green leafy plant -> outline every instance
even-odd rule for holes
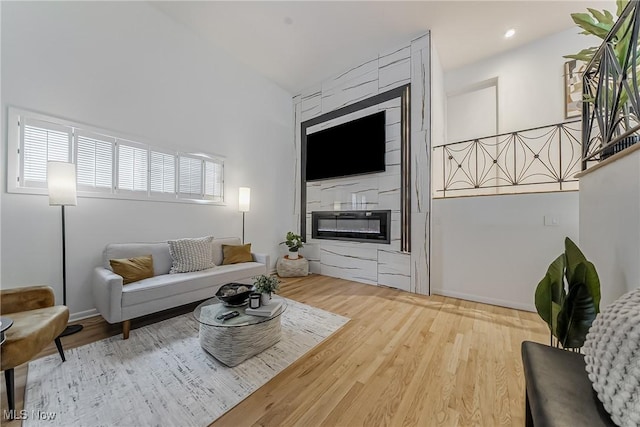
[[[556,338],[558,344],[565,348],[579,348],[583,346],[588,330],[599,311],[600,295],[600,282],[594,265],[588,261],[578,247],[567,237],[565,241],[565,252],[556,258],[550,265],[544,277],[537,286],[535,293],[535,305],[538,313],[550,328],[551,336]]]
[[[301,236],[294,233],[290,231],[286,235],[286,240],[280,243],[281,244],[286,244],[288,247],[290,252],[296,252],[301,248],[304,246]]]
[[[593,35],[604,40],[629,2],[629,0],[616,0],[617,7],[616,16],[607,10],[600,11],[592,8],[587,8],[589,13],[573,13],[571,16],[575,24],[583,30],[580,34],[589,35]],[[631,33],[628,28],[631,24],[632,20],[628,19],[618,32],[612,41],[614,46],[614,50],[621,66],[629,46]],[[581,50],[576,54],[566,55],[563,57],[589,62],[600,46],[596,46]]]
[[[280,280],[275,276],[262,275],[254,277],[254,286],[256,291],[262,293],[271,293],[277,291],[279,288]]]

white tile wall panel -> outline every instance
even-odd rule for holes
[[[350,247],[334,245],[326,245],[321,248],[320,256],[321,270],[321,274],[347,279],[361,281],[372,284],[377,284],[377,249],[365,249],[355,246]]]
[[[379,57],[379,91],[383,92],[410,82],[411,78],[411,52],[410,45]]]
[[[389,286],[408,291],[410,291],[411,277],[410,273],[411,255],[394,251],[378,250],[378,284]]]
[[[310,88],[302,93],[301,98],[301,121],[305,121],[322,114],[322,93],[321,86],[319,85],[314,87]]]
[[[378,69],[350,80],[341,85],[328,90],[323,90],[322,97],[322,111],[325,113],[354,103],[378,94]]]
[[[340,87],[344,87],[349,82],[356,81],[364,75],[373,73],[373,72],[377,73],[379,66],[378,58],[376,58],[351,68],[333,77],[322,82],[321,87],[322,92],[326,93]],[[324,114],[329,111],[323,111]]]

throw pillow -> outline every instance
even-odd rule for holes
[[[171,274],[198,271],[214,267],[213,260],[213,247],[212,249],[213,236],[198,238],[188,238],[168,241],[170,253],[172,260],[172,266],[169,272]]]
[[[615,424],[619,426],[640,426],[640,288],[626,294],[602,310],[597,316],[588,332],[584,346],[586,370],[599,399]]]
[[[251,243],[243,245],[222,245],[223,253],[223,265],[227,265],[231,264],[249,262],[253,261],[251,253]]]
[[[152,255],[147,255],[138,257],[122,259],[113,259],[109,260],[112,269],[114,273],[123,277],[123,283],[124,285],[146,279],[154,276],[153,263]]]

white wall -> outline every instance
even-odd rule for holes
[[[470,65],[449,71],[445,75],[445,89],[448,94],[455,93],[487,80],[498,78],[499,132],[509,132],[558,123],[564,121],[564,63],[568,60],[561,56],[575,53],[584,48],[600,45],[600,40],[592,36],[579,35],[577,28],[557,33],[504,53]],[[473,138],[487,136],[483,134],[474,134]],[[466,127],[467,123],[459,123],[460,127]]]
[[[7,106],[15,106],[139,137],[157,145],[217,153],[225,156],[225,206],[216,206],[81,198],[76,207],[67,208],[68,303],[75,317],[92,313],[93,306],[90,285],[91,270],[101,261],[101,252],[107,242],[158,241],[173,238],[211,234],[218,236],[241,235],[241,215],[237,210],[237,187],[248,186],[252,189],[251,211],[246,215],[246,237],[256,251],[278,255],[277,245],[294,225],[293,216],[283,207],[292,205],[294,163],[291,95],[230,57],[220,49],[209,45],[153,7],[143,2],[54,2],[48,3],[11,2],[2,4],[2,120],[5,125]],[[10,287],[41,283],[53,285],[61,302],[60,209],[48,206],[48,197],[6,193],[6,175],[2,172],[2,287]],[[6,135],[3,131],[3,153],[7,146]]]
[[[590,171],[580,178],[580,238],[581,248],[589,260],[593,262],[597,269],[601,284],[601,307],[608,305],[625,293],[640,287],[640,149],[614,162],[596,170]]]
[[[471,197],[433,200],[432,285],[433,293],[521,309],[534,310],[533,304],[535,288],[546,272],[548,266],[564,249],[564,237],[568,236],[576,242],[578,238],[578,192]],[[558,218],[558,226],[544,226],[544,216]]]
[[[517,308],[533,310],[533,299],[535,287],[546,271],[549,263],[563,251],[563,243],[566,236],[579,242],[578,192],[489,196],[433,200],[432,279],[432,292],[461,298]],[[482,86],[485,82],[497,80],[499,132],[513,131],[557,123],[564,120],[563,55],[576,52],[585,47],[598,44],[597,40],[577,34],[577,30],[571,29],[539,40],[521,47],[470,65],[445,73],[444,89],[447,94],[456,94]],[[467,138],[488,136],[483,128],[476,131],[470,120],[461,120],[456,131]],[[544,226],[544,215],[559,218],[559,226]],[[495,99],[488,97],[486,105],[477,107],[495,110]]]

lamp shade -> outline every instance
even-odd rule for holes
[[[75,165],[71,163],[51,161],[47,163],[47,180],[50,206],[73,206],[77,205],[76,175]]]
[[[238,196],[239,210],[241,212],[248,212],[250,209],[250,188],[246,187],[239,187],[239,198]]]

